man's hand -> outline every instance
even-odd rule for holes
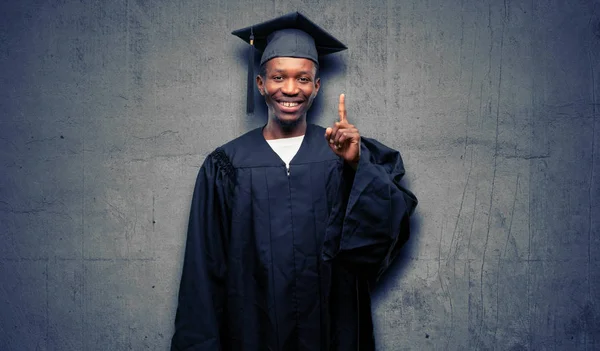
[[[338,112],[339,114],[339,122],[335,122],[333,127],[330,127],[326,129],[325,137],[334,153],[341,157],[351,166],[355,169],[357,168],[360,156],[360,135],[358,129],[353,125],[348,123],[347,118],[345,104],[345,95],[341,93],[339,100]]]

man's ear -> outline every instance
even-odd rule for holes
[[[259,75],[257,75],[256,80],[257,87],[261,95],[263,96],[265,95],[264,88],[264,82],[261,76]]]
[[[315,81],[315,91],[314,95],[316,96],[320,88],[321,83],[320,78],[317,78]]]

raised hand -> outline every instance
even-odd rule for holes
[[[360,156],[360,135],[358,129],[347,121],[347,117],[345,103],[345,94],[340,94],[338,109],[339,117],[339,121],[334,123],[334,126],[326,129],[325,137],[334,153],[341,157],[356,170]]]

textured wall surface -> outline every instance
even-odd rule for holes
[[[171,336],[193,182],[204,157],[217,146],[266,121],[264,106],[253,116],[245,116],[245,44],[229,32],[297,9],[338,37],[350,49],[324,62],[323,87],[310,117],[313,122],[328,126],[337,116],[337,95],[345,91],[349,118],[363,133],[401,151],[407,170],[406,182],[420,199],[411,240],[373,294],[378,350],[600,350],[600,95],[600,1],[512,0],[284,1],[22,0],[1,2],[0,18],[0,350],[166,350]]]

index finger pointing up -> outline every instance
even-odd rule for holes
[[[341,94],[339,100],[338,111],[340,119],[340,122],[342,122],[346,121],[347,113],[346,115],[345,98],[345,94]]]

